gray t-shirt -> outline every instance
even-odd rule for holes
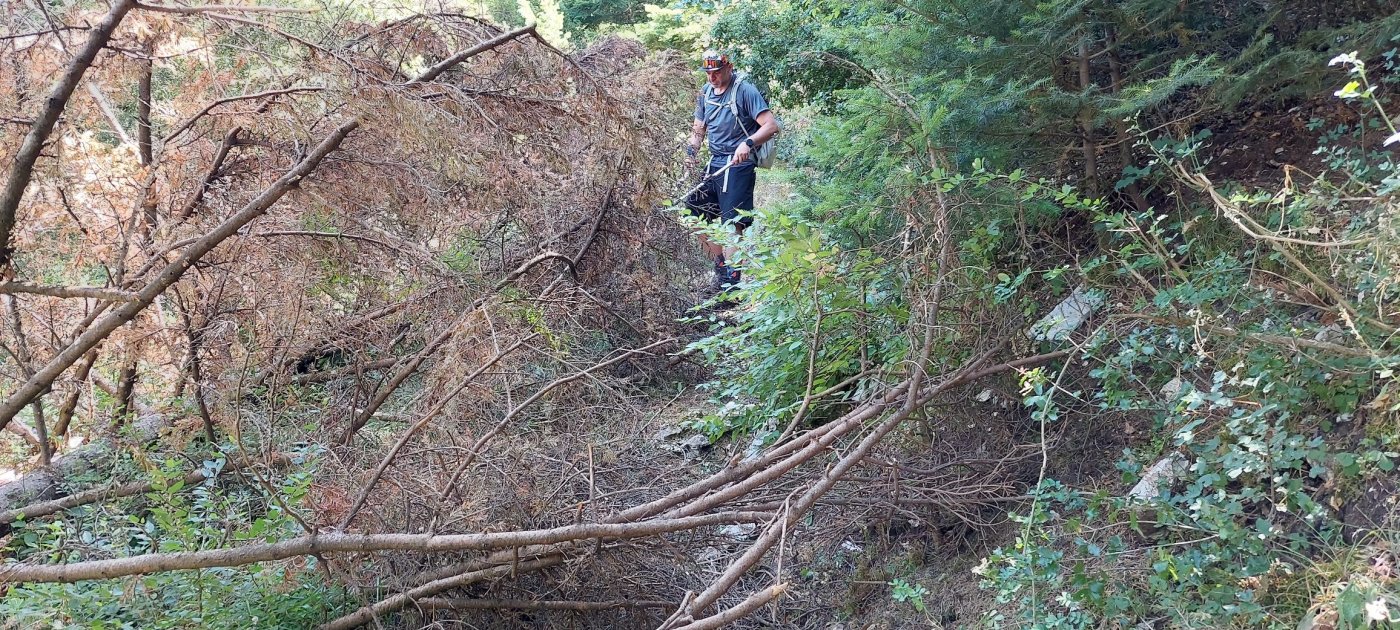
[[[715,155],[732,155],[745,138],[758,131],[761,125],[755,120],[757,116],[770,109],[765,100],[756,87],[747,81],[742,81],[737,75],[725,93],[714,95],[712,87],[707,84],[702,88],[697,98],[695,118],[704,122],[711,153]],[[742,127],[736,119],[729,104],[733,98],[742,119]]]

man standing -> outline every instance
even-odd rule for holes
[[[698,96],[691,136],[687,146],[688,164],[695,165],[702,142],[708,142],[711,155],[701,187],[683,201],[693,214],[712,222],[718,219],[725,225],[732,225],[739,235],[752,223],[752,217],[740,217],[739,210],[752,210],[754,206],[755,167],[754,151],[772,138],[779,130],[777,119],[756,87],[735,72],[726,54],[708,50],[702,58],[702,69],[707,75],[707,83]],[[715,278],[711,287],[719,292],[738,284],[741,273],[730,265],[725,255],[733,256],[733,248],[727,249],[700,234],[703,252],[715,263]]]

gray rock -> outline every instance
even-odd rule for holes
[[[719,528],[718,533],[723,536],[737,540],[749,540],[755,538],[757,534],[758,528],[757,524],[751,523],[736,524],[726,525]]]
[[[709,447],[711,443],[707,437],[701,434],[694,434],[682,440],[678,443],[679,447],[683,450],[690,451],[698,451]]]
[[[1164,398],[1170,401],[1175,401],[1182,393],[1184,384],[1181,378],[1177,377],[1172,379],[1162,386],[1159,392]]]
[[[652,437],[657,441],[666,441],[682,433],[686,430],[683,426],[675,425],[665,425]]]
[[[1105,303],[1105,296],[1103,292],[1080,285],[1067,297],[1027,331],[1027,336],[1036,341],[1058,341],[1063,340],[1080,328],[1090,315]]]
[[[1340,325],[1334,323],[1326,326],[1318,330],[1314,337],[1315,341],[1338,344],[1343,343],[1347,340],[1347,334]]]
[[[1143,475],[1139,482],[1130,489],[1127,496],[1140,501],[1151,502],[1156,500],[1160,491],[1172,484],[1188,471],[1189,465],[1185,459],[1177,454],[1173,453],[1154,464]]]

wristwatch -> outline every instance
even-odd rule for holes
[[[745,143],[746,143],[748,147],[753,148],[757,147],[754,141],[751,137],[745,139]]]

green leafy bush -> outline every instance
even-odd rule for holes
[[[158,573],[133,579],[83,581],[72,584],[31,584],[13,587],[0,602],[0,628],[63,627],[74,625],[91,628],[307,628],[327,620],[348,603],[340,586],[328,584],[315,569],[315,559],[296,560],[244,567]],[[3,553],[19,563],[32,558],[54,563],[226,547],[242,541],[273,542],[305,533],[285,506],[297,505],[310,489],[311,469],[300,468],[275,481],[275,496],[258,484],[211,478],[193,488],[184,487],[185,462],[171,457],[148,471],[154,485],[153,491],[116,506],[89,506],[70,510],[61,517],[40,522],[18,522]],[[218,471],[226,462],[221,457],[201,463],[209,475]]]

